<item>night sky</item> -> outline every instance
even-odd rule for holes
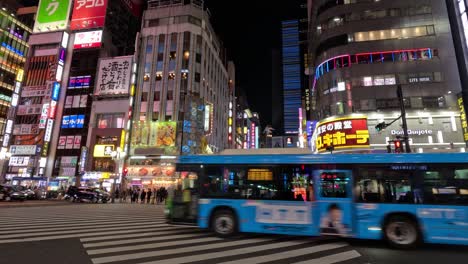
[[[281,48],[281,21],[287,19],[306,18],[306,10],[300,8],[301,3],[305,3],[305,0],[283,0],[279,1],[255,0],[222,1],[218,0],[206,0],[205,3],[212,15],[212,25],[228,50],[228,57],[236,63],[236,75],[237,86],[244,90],[247,95],[251,109],[260,113],[261,125],[271,124],[271,52],[272,48]]]

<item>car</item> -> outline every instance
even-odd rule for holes
[[[25,193],[26,197],[26,199],[30,200],[35,199],[36,199],[36,195],[35,192],[30,189],[20,185],[16,186],[13,186],[13,188],[17,191],[19,191]]]
[[[89,191],[85,189],[79,189],[78,187],[74,186],[70,186],[65,196],[66,201],[67,200],[71,200],[73,202],[90,202],[95,203],[99,201],[98,195],[96,193]]]
[[[26,200],[26,194],[23,192],[15,190],[16,189],[9,185],[0,185],[0,200],[9,201],[17,200],[18,201],[22,201]]]
[[[98,188],[92,188],[84,187],[80,187],[79,190],[82,191],[95,193],[97,196],[97,202],[107,203],[110,200],[111,196],[108,192],[105,192],[105,191]]]

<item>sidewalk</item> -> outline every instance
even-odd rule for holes
[[[72,203],[68,201],[60,200],[54,200],[50,199],[52,200],[30,200],[22,202],[18,201],[1,201],[0,204],[0,208],[22,207],[36,207],[51,206],[55,206],[70,205],[75,204],[77,203]]]

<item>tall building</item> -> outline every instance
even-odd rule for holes
[[[128,176],[132,185],[161,185],[171,181],[173,173],[173,164],[163,159],[169,156],[215,152],[220,151],[232,145],[233,135],[229,139],[229,132],[235,127],[233,115],[229,115],[235,105],[234,88],[235,72],[232,63],[228,64],[224,59],[224,49],[211,26],[209,19],[209,14],[203,5],[203,1],[196,0],[184,1],[177,0],[161,1],[148,1],[148,9],[144,12],[140,38],[135,105],[133,112],[133,126],[131,134],[130,163],[128,167]]]
[[[410,1],[371,1],[367,0],[343,1],[318,0],[309,2],[309,49],[311,65],[314,70],[312,83],[313,109],[313,116],[317,120],[329,117],[360,113],[367,115],[367,124],[370,135],[370,145],[372,149],[385,151],[390,141],[403,134],[400,121],[396,121],[383,132],[377,132],[374,126],[383,121],[389,123],[400,116],[400,105],[396,94],[397,84],[401,84],[407,116],[409,140],[414,152],[464,151],[465,144],[462,138],[460,116],[457,103],[457,94],[461,92],[460,80],[446,5],[444,1],[434,0]]]
[[[446,0],[450,21],[454,43],[456,56],[458,63],[458,69],[462,86],[462,90],[460,94],[458,94],[457,103],[459,107],[463,138],[463,139],[468,146],[468,123],[466,115],[468,107],[468,14],[468,2],[465,0]]]
[[[24,79],[24,69],[29,47],[28,40],[31,33],[32,29],[18,20],[15,14],[6,8],[0,9],[0,44],[1,42],[0,51],[0,141],[1,145],[0,158],[0,182],[3,182],[4,169],[6,169],[6,165],[5,160],[10,156],[9,146],[13,131],[14,116],[18,103],[21,86]]]
[[[121,0],[117,1],[62,1],[52,2],[40,0],[32,33],[28,43],[30,50],[27,57],[25,77],[15,117],[10,150],[11,156],[7,176],[15,183],[44,186],[48,183],[51,190],[75,182],[79,184],[87,172],[100,171],[106,174],[92,174],[87,179],[92,181],[87,183],[103,182],[103,178],[116,179],[119,172],[112,155],[108,155],[104,171],[95,168],[94,146],[99,136],[112,138],[111,142],[105,141],[109,145],[121,146],[120,133],[116,141],[108,129],[123,129],[123,127],[113,127],[120,122],[111,123],[106,127],[97,127],[99,114],[104,116],[97,101],[110,101],[125,98],[117,88],[126,89],[126,109],[121,114],[128,117],[130,106],[129,100],[130,82],[123,82],[123,69],[115,75],[113,63],[107,78],[98,79],[96,71],[100,58],[133,54],[135,38],[139,27],[140,7],[136,1]],[[97,89],[95,84],[106,82],[115,82],[114,77],[120,82],[112,86],[112,92]],[[106,103],[110,106],[104,113],[119,114],[110,102]],[[29,18],[32,10],[23,10],[24,19]],[[126,80],[135,79],[129,73]],[[132,62],[128,67],[134,69]],[[49,8],[53,3],[54,9]]]
[[[302,109],[302,90],[301,75],[303,75],[301,60],[301,52],[299,39],[300,35],[299,26],[299,20],[282,21],[282,71],[283,79],[282,77],[283,85],[283,134],[298,134],[299,122],[299,109]]]

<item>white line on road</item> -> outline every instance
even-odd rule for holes
[[[352,250],[350,251],[344,252],[331,255],[323,257],[305,261],[297,262],[293,264],[331,264],[340,262],[345,261],[356,258],[361,256],[356,250]]]
[[[36,229],[32,231],[30,230],[10,231],[2,232],[1,237],[4,238],[13,238],[33,236],[48,235],[72,233],[80,232],[85,231],[95,231],[114,230],[118,230],[124,228],[130,227],[131,228],[140,225],[147,225],[146,228],[150,227],[154,224],[161,224],[166,222],[160,221],[147,221],[145,222],[139,222],[119,224],[114,224],[102,227],[96,227],[96,225],[93,225],[94,228],[88,228],[87,226],[81,227],[70,228],[66,226],[64,227],[50,228],[50,227],[42,229]]]
[[[256,257],[246,258],[234,261],[221,262],[217,264],[235,264],[240,262],[252,264],[264,263],[267,262],[280,260],[287,259],[300,256],[319,252],[334,249],[344,247],[348,245],[344,243],[330,243],[332,244],[317,245],[300,249],[283,252],[267,255],[261,255]]]
[[[103,257],[91,259],[94,264],[99,264],[120,261],[138,259],[150,257],[154,257],[174,254],[194,252],[203,250],[218,249],[233,246],[246,245],[258,243],[268,241],[268,239],[250,239],[248,240],[241,240],[229,242],[225,242],[216,244],[203,245],[184,248],[182,249],[180,248],[164,250],[145,252],[136,253]],[[176,261],[171,263],[177,263]],[[159,263],[158,261],[154,263]]]
[[[230,250],[211,253],[207,253],[198,255],[187,256],[181,257],[154,261],[142,263],[139,264],[164,264],[183,263],[199,261],[204,261],[208,260],[222,257],[233,256],[243,254],[254,253],[259,251],[268,250],[286,247],[291,246],[295,246],[307,243],[311,241],[302,240],[300,241],[292,241],[278,242],[273,244],[269,244]],[[184,252],[187,250],[183,249],[179,252]],[[223,247],[224,243],[221,243],[220,247]]]
[[[108,230],[105,232],[92,232],[86,233],[68,234],[52,236],[45,236],[29,238],[26,237],[14,239],[1,239],[0,244],[12,243],[19,242],[27,242],[38,241],[71,238],[92,236],[96,237],[97,236],[114,234],[112,235],[124,234],[140,232],[143,230],[148,230],[149,228],[160,227],[167,227],[167,224],[162,224],[160,225],[154,225],[150,227],[146,226],[142,227],[129,228],[125,230],[119,231]],[[61,233],[66,233],[64,232],[58,232]],[[101,230],[103,229],[98,229]],[[90,230],[85,230],[88,231]]]
[[[11,227],[0,228],[0,232],[5,235],[5,231],[24,230],[28,232],[39,230],[41,230],[37,228],[51,228],[57,230],[57,229],[53,227],[56,227],[63,225],[70,229],[74,227],[94,226],[112,224],[117,224],[132,223],[137,224],[141,222],[145,222],[152,221],[150,222],[158,221],[162,222],[166,219],[161,218],[157,218],[131,219],[130,218],[124,219],[116,219],[112,218],[112,221],[108,220],[95,220],[91,219],[83,220],[77,220],[71,219],[70,221],[62,222],[51,222],[44,224],[22,225],[18,225],[14,222],[7,222]],[[73,223],[78,221],[81,222],[86,222],[84,223]]]
[[[181,232],[178,230],[171,230],[173,231],[165,232],[156,232],[158,237],[152,237],[132,239],[128,239],[124,240],[120,238],[122,236],[116,237],[122,240],[115,241],[111,241],[92,243],[83,244],[83,248],[88,248],[106,246],[122,245],[127,244],[138,243],[143,242],[166,241],[172,239],[188,238],[195,237],[202,235],[204,234],[199,232],[195,233],[176,235],[173,234],[176,232]],[[165,235],[162,238],[161,235]],[[166,235],[170,235],[171,236],[166,236]]]
[[[105,240],[118,239],[128,238],[143,237],[151,235],[157,235],[162,231],[170,230],[175,231],[182,231],[182,232],[187,230],[190,229],[197,230],[197,227],[189,226],[184,227],[186,230],[182,230],[179,228],[173,227],[169,225],[165,226],[167,227],[162,228],[158,228],[158,232],[149,232],[135,233],[126,235],[122,235],[102,236],[98,237],[80,238],[81,242],[88,242]]]
[[[138,250],[149,249],[156,249],[165,247],[170,246],[182,246],[195,243],[203,243],[222,240],[222,238],[216,237],[207,237],[203,238],[186,240],[180,240],[162,243],[139,244],[137,245],[117,247],[108,248],[92,250],[87,250],[88,255],[94,255],[112,253],[118,252]]]

